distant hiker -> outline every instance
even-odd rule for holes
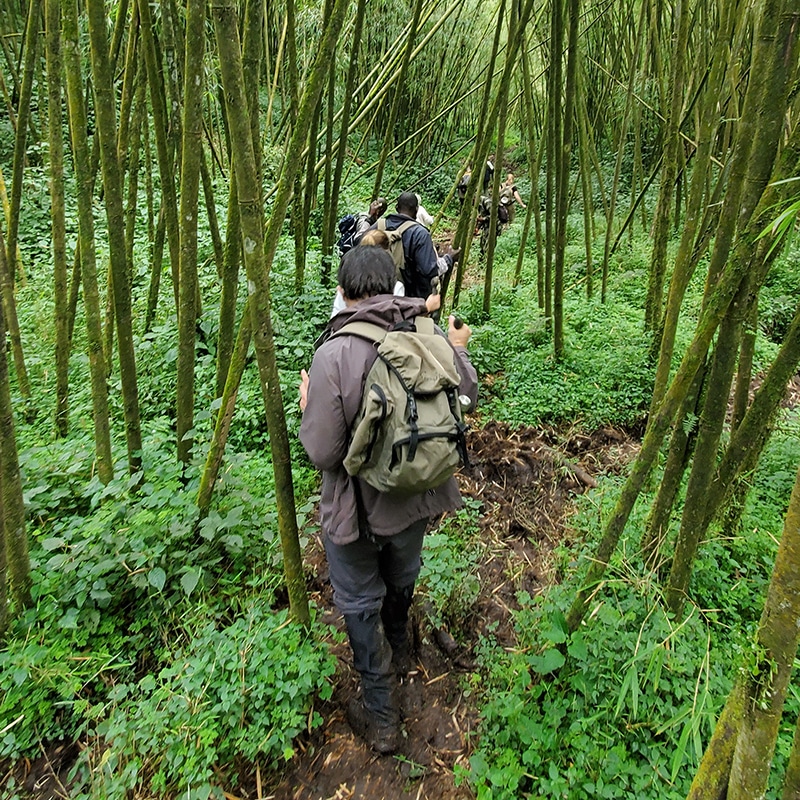
[[[434,221],[434,217],[423,207],[420,195],[416,194],[418,205],[416,217],[416,221],[424,226],[428,229],[430,229]]]
[[[487,160],[486,165],[484,172],[483,179],[483,189],[484,193],[488,192],[491,188],[494,175],[494,165],[491,160]]]
[[[490,195],[482,195],[479,200],[476,221],[475,233],[480,235],[480,252],[484,255],[488,242],[488,237],[491,221],[492,200]],[[499,206],[497,219],[495,235],[499,236],[502,230],[503,218],[500,213],[503,206]],[[507,222],[507,215],[505,219]]]
[[[433,279],[446,274],[458,259],[461,252],[448,246],[444,254],[439,256],[436,251],[429,231],[422,225],[415,221],[419,205],[416,195],[411,192],[403,192],[398,198],[396,204],[396,213],[388,215],[385,220],[375,224],[373,228],[379,225],[389,233],[403,227],[401,238],[403,256],[399,264],[405,295],[409,297],[427,298],[431,293]]]
[[[509,172],[505,182],[500,189],[499,199],[501,206],[505,208],[507,219],[502,221],[510,223],[514,221],[514,202],[517,202],[523,209],[527,208],[520,195],[516,186],[513,173]]]
[[[460,206],[463,206],[465,199],[471,176],[471,166],[468,164],[457,185],[457,192]]]
[[[358,247],[377,247],[388,252],[390,247],[389,235],[384,231],[373,229],[367,231],[361,238]],[[337,286],[331,313],[331,317],[346,309],[346,304],[342,292],[341,286]],[[438,292],[433,292],[426,299],[426,306],[429,313],[434,313],[440,308],[441,302]],[[394,296],[404,296],[405,290],[402,281],[396,281],[393,292]]]
[[[363,235],[387,210],[388,204],[384,198],[379,197],[371,203],[367,212],[360,212],[356,214],[349,214],[340,219],[338,225],[340,237],[337,243],[337,248],[340,258],[357,244]]]
[[[396,269],[390,256],[377,247],[356,247],[346,254],[339,267],[338,279],[347,308],[328,322],[328,337],[315,353],[309,373],[301,371],[300,404],[303,414],[299,437],[313,464],[323,471],[319,513],[335,604],[343,615],[353,653],[354,666],[361,678],[361,697],[351,702],[347,714],[351,728],[381,755],[396,751],[400,740],[400,718],[394,694],[398,674],[405,674],[411,666],[408,616],[419,571],[424,532],[431,519],[462,505],[455,478],[451,477],[433,490],[401,495],[379,491],[364,480],[347,474],[344,463],[362,403],[363,387],[377,357],[375,342],[342,331],[345,325],[368,322],[386,331],[412,324],[427,311],[422,299],[391,296]],[[452,316],[447,336],[460,382],[457,391],[474,405],[477,397],[477,376],[465,349],[471,333],[466,324],[456,330]]]

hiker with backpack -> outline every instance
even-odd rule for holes
[[[467,191],[471,177],[471,165],[468,164],[457,184],[457,193],[460,207],[463,207]]]
[[[514,221],[514,202],[518,203],[524,210],[528,207],[524,203],[516,185],[513,173],[509,172],[505,182],[501,187],[499,196],[500,208],[505,210],[505,219],[501,220],[503,224],[510,223]]]
[[[367,212],[346,215],[339,220],[338,225],[340,236],[337,242],[337,248],[340,258],[357,244],[366,231],[387,211],[388,203],[384,198],[380,197],[372,201]]]
[[[396,213],[390,214],[384,219],[380,219],[370,227],[386,231],[392,239],[390,251],[400,273],[407,297],[426,298],[430,295],[434,279],[442,276],[449,272],[457,261],[461,251],[448,246],[444,254],[438,256],[429,231],[416,221],[419,203],[415,194],[411,192],[403,192],[398,198],[396,204]]]
[[[357,246],[362,247],[378,247],[388,252],[391,244],[389,236],[385,231],[373,229],[367,231],[362,237]],[[337,286],[331,313],[331,317],[344,310],[346,306],[341,286]],[[426,298],[426,307],[429,313],[433,314],[439,310],[441,305],[441,300],[438,289]],[[405,292],[404,286],[401,281],[396,280],[393,293],[398,296],[404,296]]]
[[[361,676],[361,696],[350,704],[347,714],[352,729],[382,755],[396,751],[400,740],[400,718],[395,695],[398,679],[411,669],[408,616],[419,571],[424,531],[431,520],[462,505],[453,472],[466,453],[461,410],[472,408],[477,400],[477,376],[465,349],[472,331],[451,317],[447,336],[432,324],[422,299],[392,296],[396,268],[389,254],[376,247],[356,247],[343,257],[337,276],[348,308],[328,321],[327,337],[317,350],[309,373],[301,371],[300,404],[303,414],[299,437],[313,464],[323,471],[319,513],[335,603],[343,615],[353,654],[354,666]]]

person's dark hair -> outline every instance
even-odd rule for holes
[[[408,216],[415,217],[418,209],[418,201],[416,195],[411,192],[403,192],[398,196],[396,203],[396,211],[399,213],[406,213]]]
[[[359,245],[347,252],[341,260],[337,277],[345,299],[356,300],[381,294],[392,294],[395,283],[395,266],[391,255],[380,247]]]

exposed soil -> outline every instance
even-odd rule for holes
[[[416,667],[397,689],[406,733],[399,753],[392,757],[379,757],[351,732],[344,710],[359,688],[348,643],[330,643],[338,659],[332,699],[316,706],[326,723],[299,742],[301,752],[282,770],[243,768],[240,785],[224,795],[230,800],[343,800],[350,797],[383,800],[405,797],[421,800],[456,800],[473,797],[468,786],[456,786],[455,765],[468,766],[478,714],[463,690],[473,666],[471,649],[491,624],[491,635],[506,647],[515,645],[510,617],[521,589],[533,595],[558,579],[552,559],[553,548],[570,537],[568,523],[575,495],[594,485],[597,474],[621,471],[637,454],[638,442],[620,429],[604,428],[591,434],[526,427],[514,429],[492,420],[482,427],[475,425],[468,438],[471,465],[459,477],[462,494],[482,501],[481,540],[485,547],[479,569],[481,593],[467,619],[459,620],[458,641],[447,630],[434,628],[424,612],[425,598],[419,595],[412,610]],[[77,747],[56,744],[34,761],[15,764],[14,774],[31,800],[69,798],[66,775],[77,754]],[[322,544],[312,540],[306,557],[310,570],[313,601],[324,610],[324,620],[343,631],[343,621],[333,605]]]

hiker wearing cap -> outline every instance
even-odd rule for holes
[[[402,233],[403,265],[400,270],[407,297],[426,298],[431,294],[433,280],[449,272],[460,255],[460,251],[448,246],[444,254],[439,256],[436,251],[429,231],[416,221],[419,205],[416,194],[404,191],[398,198],[396,204],[396,212],[379,221],[382,229],[390,232],[405,226]],[[378,227],[376,223],[372,228]]]
[[[343,256],[337,277],[347,308],[329,321],[323,343],[317,349],[309,372],[301,371],[300,404],[303,414],[299,437],[313,464],[322,471],[319,516],[336,606],[343,615],[353,654],[353,663],[361,678],[361,696],[350,704],[346,714],[353,730],[380,754],[394,753],[400,742],[400,717],[394,693],[398,678],[408,672],[411,665],[408,616],[419,571],[424,531],[431,519],[462,505],[458,487],[452,474],[434,488],[398,494],[376,488],[367,478],[355,477],[344,467],[350,457],[368,375],[379,360],[377,347],[360,332],[364,327],[383,332],[421,328],[427,310],[423,299],[393,296],[395,265],[389,253],[378,247],[358,246]],[[477,375],[465,350],[471,330],[451,317],[448,336],[425,320],[438,345],[451,357],[460,402],[472,408],[477,398]]]

